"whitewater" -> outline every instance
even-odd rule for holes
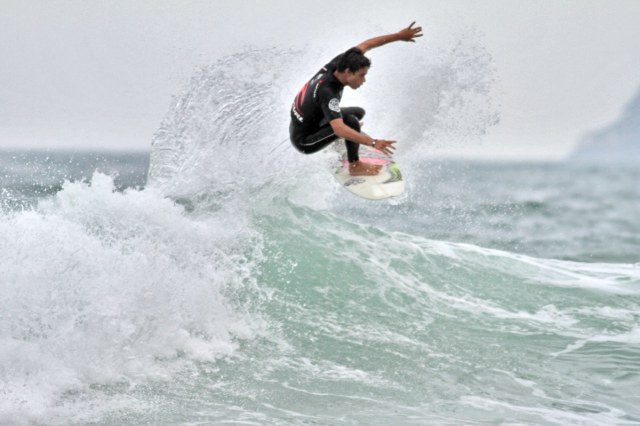
[[[151,154],[1,153],[0,223],[0,425],[64,425],[217,424],[288,425],[557,424],[603,425],[640,423],[640,218],[640,177],[637,168],[565,163],[480,163],[431,159],[428,149],[451,143],[471,143],[499,119],[490,94],[494,73],[491,57],[471,35],[415,61],[422,71],[400,69],[394,82],[383,84],[401,53],[388,52],[372,66],[369,92],[344,101],[367,105],[366,128],[398,138],[397,158],[408,180],[405,198],[373,203],[355,198],[338,187],[327,169],[331,153],[302,156],[286,142],[288,107],[297,88],[290,83],[313,73],[322,62],[308,53],[275,49],[247,50],[199,68],[173,103],[154,137]]]

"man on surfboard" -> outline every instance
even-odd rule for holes
[[[373,175],[378,173],[381,166],[369,164],[359,161],[359,144],[371,146],[387,155],[391,155],[395,149],[393,140],[375,139],[360,132],[360,121],[365,113],[364,109],[358,107],[340,108],[340,102],[344,87],[348,86],[355,90],[359,88],[365,81],[371,62],[364,54],[371,49],[396,41],[415,42],[415,39],[422,36],[422,27],[413,28],[414,22],[398,32],[369,39],[339,55],[326,65],[309,80],[295,97],[291,111],[290,138],[294,146],[301,152],[307,154],[318,152],[339,138],[345,139],[349,164],[349,173],[354,176]]]

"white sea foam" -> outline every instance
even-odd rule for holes
[[[535,406],[528,406],[505,402],[477,396],[461,397],[460,403],[494,414],[496,419],[492,423],[500,420],[510,422],[512,416],[522,417],[527,416],[530,422],[562,425],[569,424],[582,424],[593,425],[618,424],[626,413],[613,407],[595,404],[591,401],[567,402],[557,400],[555,409]],[[572,406],[575,406],[575,410],[571,410]]]
[[[3,309],[0,319],[0,376],[3,384],[0,401],[0,423],[11,422],[18,418],[38,421],[47,418],[65,392],[83,390],[94,384],[135,383],[151,380],[167,380],[187,362],[212,359],[235,352],[237,337],[251,337],[260,327],[259,320],[231,303],[227,295],[233,290],[251,284],[254,273],[252,266],[259,249],[259,243],[241,215],[195,218],[186,215],[183,208],[151,191],[114,192],[112,178],[96,173],[90,183],[67,183],[55,197],[41,202],[36,210],[2,216],[0,223],[0,293]]]

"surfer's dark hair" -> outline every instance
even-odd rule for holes
[[[363,53],[356,49],[351,49],[344,53],[338,62],[337,67],[337,72],[343,72],[347,69],[353,73],[354,73],[363,68],[371,66],[371,62]]]

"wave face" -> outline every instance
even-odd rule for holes
[[[4,216],[1,225],[3,317],[0,325],[3,393],[0,409],[3,423],[120,424],[244,421],[250,423],[295,424],[314,422],[323,424],[488,423],[612,424],[639,421],[633,394],[638,387],[640,274],[637,265],[546,260],[472,245],[434,240],[342,219],[334,213],[275,198],[268,213],[256,212],[249,221],[231,215],[191,213],[150,190],[114,192],[110,178],[97,174],[90,183],[69,183],[53,198],[39,203],[38,209]]]
[[[278,338],[266,357],[262,345],[247,354],[247,377],[253,389],[269,389],[267,401],[276,410],[292,409],[301,418],[309,415],[317,422],[357,424],[402,424],[406,422],[443,424],[516,422],[528,424],[557,423],[613,424],[639,418],[633,403],[633,389],[640,384],[637,375],[640,335],[637,313],[640,289],[640,271],[637,266],[620,264],[591,264],[539,259],[470,245],[430,240],[404,233],[383,231],[377,226],[361,225],[310,209],[291,206],[280,211],[280,215],[264,222],[268,259],[261,269],[261,282],[274,292],[264,310],[271,313],[270,323],[278,325]],[[255,379],[252,364],[264,373]],[[295,411],[287,401],[298,401]]]
[[[470,165],[424,162],[425,148],[410,140],[480,134],[495,121],[488,85],[493,77],[490,59],[472,36],[426,59],[415,57],[422,70],[379,90],[373,88],[366,103],[376,104],[377,96],[411,85],[424,97],[398,97],[399,111],[411,111],[414,126],[408,129],[375,123],[375,107],[370,110],[373,131],[412,135],[397,156],[408,178],[409,190],[405,199],[371,204],[339,191],[325,167],[331,153],[302,156],[286,143],[287,109],[294,93],[289,82],[314,71],[318,60],[301,53],[276,50],[243,52],[199,70],[172,107],[155,137],[146,188],[119,187],[111,176],[96,172],[85,181],[73,179],[40,194],[21,178],[7,183],[0,214],[0,292],[3,309],[0,318],[0,424],[299,424],[492,424],[508,422],[528,424],[626,424],[640,422],[635,398],[640,364],[640,270],[633,260],[638,248],[637,195],[633,169],[568,168],[563,165]]]

